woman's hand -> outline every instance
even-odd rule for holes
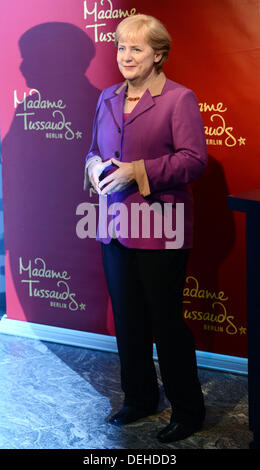
[[[103,195],[110,194],[114,192],[121,191],[134,182],[134,173],[133,164],[130,162],[124,162],[118,161],[112,158],[110,161],[110,165],[112,163],[118,167],[118,169],[109,175],[100,182],[98,186],[99,188],[99,194]],[[104,185],[107,185],[103,190],[102,189]]]
[[[95,161],[89,164],[88,171],[89,179],[92,185],[99,195],[101,192],[99,188],[99,178],[102,173],[106,167],[111,165],[111,160],[109,160],[105,162],[99,162]]]

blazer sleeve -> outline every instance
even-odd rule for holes
[[[103,92],[101,92],[97,104],[94,118],[92,134],[92,139],[88,154],[87,155],[85,160],[84,177],[84,190],[88,189],[91,185],[88,174],[88,168],[89,164],[93,161],[101,161],[102,159],[99,150],[97,140],[98,115],[100,107],[102,102],[103,96]]]
[[[103,97],[103,93],[105,92],[101,92],[97,104],[93,123],[92,138],[91,144],[87,156],[86,154],[86,159],[85,163],[87,164],[88,160],[89,160],[93,157],[99,156],[100,152],[98,146],[97,140],[97,136],[99,112],[102,103]]]
[[[203,122],[196,97],[192,90],[185,89],[179,98],[173,111],[170,124],[171,126],[174,152],[163,155],[157,158],[140,160],[136,163],[136,167],[137,183],[140,182],[139,189],[143,196],[147,196],[152,192],[172,189],[179,185],[188,184],[194,181],[204,170],[207,164],[207,150]]]

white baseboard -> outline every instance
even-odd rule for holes
[[[46,341],[70,345],[80,347],[118,353],[117,345],[115,336],[99,334],[47,325],[9,319],[4,315],[0,321],[0,333],[2,333]],[[198,367],[240,374],[247,375],[247,366],[248,362],[246,358],[212,353],[201,351],[196,351]],[[154,359],[158,360],[155,344],[154,346]]]

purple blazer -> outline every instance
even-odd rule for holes
[[[172,248],[190,248],[192,244],[193,220],[193,201],[190,183],[200,176],[207,163],[207,153],[203,123],[196,97],[190,89],[170,80],[161,72],[151,88],[147,90],[124,122],[123,112],[126,82],[109,87],[101,93],[97,105],[91,146],[86,159],[86,165],[93,156],[98,156],[104,161],[113,157],[123,162],[133,162],[137,181],[121,191],[105,196],[99,196],[99,209],[100,213],[97,240],[108,243],[114,235],[124,245],[130,248],[159,249]],[[118,168],[114,166],[104,173],[104,176]]]

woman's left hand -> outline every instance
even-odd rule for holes
[[[104,195],[110,194],[114,192],[121,191],[134,182],[134,173],[133,164],[130,162],[124,162],[118,161],[112,158],[111,161],[114,165],[118,166],[118,169],[106,177],[101,181],[100,181],[98,186],[101,191],[99,194]],[[102,189],[103,185],[107,185],[103,190]]]

